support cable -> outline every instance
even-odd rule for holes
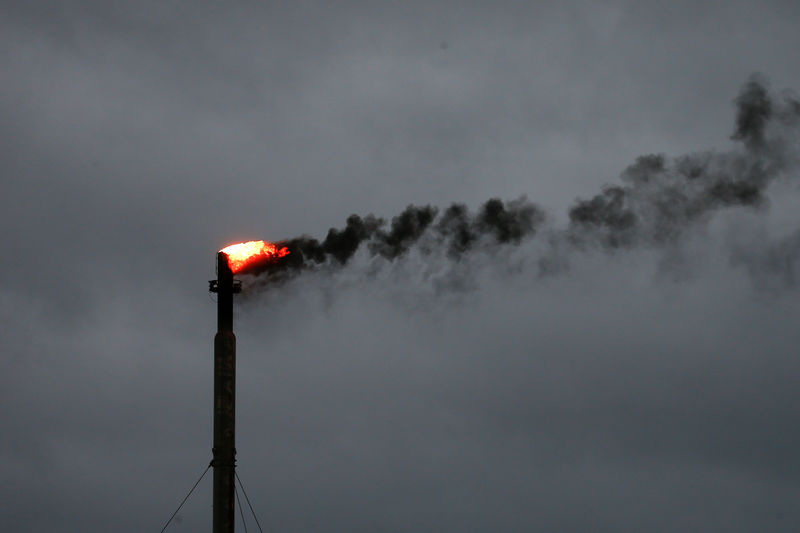
[[[211,467],[211,464],[209,464],[187,494],[181,502],[178,507],[163,527],[160,533],[163,533],[188,499],[204,477],[205,475]]]
[[[245,497],[246,502],[250,509],[250,511],[254,518],[260,532],[263,533],[263,530],[258,519],[243,485],[238,475],[238,472],[234,471],[237,480],[240,486]]]
[[[245,516],[244,516],[240,497],[236,485],[234,484],[235,493],[236,501],[238,505],[242,522],[245,532],[246,533],[248,533],[246,521]]]

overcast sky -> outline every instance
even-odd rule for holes
[[[476,210],[485,199],[526,196],[547,214],[546,230],[516,246],[491,246],[459,262],[413,251],[390,265],[361,250],[346,268],[318,270],[244,294],[237,305],[239,473],[266,531],[482,532],[796,531],[800,518],[799,294],[794,274],[800,262],[797,122],[772,120],[771,147],[780,146],[782,160],[757,207],[716,209],[675,242],[609,251],[602,247],[565,250],[557,246],[576,198],[591,198],[644,153],[754,155],[734,140],[737,94],[755,72],[776,102],[800,87],[800,3],[788,1],[664,2],[217,2],[3,1],[0,24],[0,212],[4,253],[0,273],[0,531],[157,532],[210,460],[213,335],[216,309],[207,292],[217,250],[233,242],[309,235],[320,239],[353,212],[390,218],[411,203],[444,207],[456,200]],[[211,516],[209,475],[169,530],[209,531]],[[542,261],[558,256],[557,272],[543,276]]]

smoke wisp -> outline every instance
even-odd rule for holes
[[[543,241],[537,248],[538,274],[550,274],[566,269],[572,252],[644,249],[675,251],[695,229],[706,227],[716,213],[739,207],[757,213],[766,210],[770,202],[766,191],[779,178],[790,177],[797,163],[800,102],[792,94],[773,95],[763,77],[754,74],[743,86],[734,101],[736,108],[732,147],[724,151],[707,150],[671,158],[659,153],[640,156],[620,174],[620,183],[607,185],[594,197],[577,199],[569,210],[566,227],[555,227],[545,209],[524,197],[509,201],[492,198],[475,211],[460,203],[441,209],[430,205],[410,206],[389,221],[371,214],[349,216],[343,228],[331,228],[323,240],[304,235],[281,242],[291,254],[252,273],[270,284],[308,271],[337,269],[349,263],[358,252],[382,266],[406,258],[411,250],[424,262],[447,262],[450,273],[459,271],[458,265],[477,252],[496,255],[499,250],[535,240]],[[732,253],[732,260],[749,265],[782,263],[783,279],[792,279],[797,246],[776,244],[755,259],[753,250],[743,252],[741,244]]]

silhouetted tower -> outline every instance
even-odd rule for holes
[[[210,281],[210,291],[217,293],[218,315],[217,332],[214,339],[214,388],[213,457],[212,461],[213,473],[213,533],[234,533],[235,463],[236,459],[235,438],[235,388],[236,366],[236,340],[233,331],[233,295],[241,291],[241,283],[233,279],[233,274],[228,263],[228,256],[220,251],[217,255],[217,280]]]

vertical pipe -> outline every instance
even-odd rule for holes
[[[217,258],[218,329],[214,341],[214,390],[213,469],[213,533],[234,533],[234,521],[235,431],[235,385],[236,363],[236,341],[233,331],[233,297],[234,291],[233,274],[228,265],[228,256],[219,251]]]

